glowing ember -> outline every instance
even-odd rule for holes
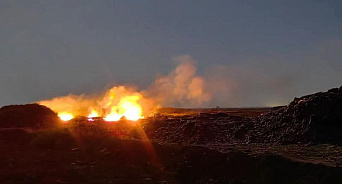
[[[68,121],[74,118],[74,117],[71,113],[63,112],[64,113],[59,113],[58,116],[62,121]]]

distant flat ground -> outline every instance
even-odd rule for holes
[[[233,116],[241,116],[252,117],[260,115],[272,109],[272,107],[259,107],[239,108],[177,108],[169,107],[166,107],[158,109],[158,113],[165,114],[187,114],[206,113],[226,113]]]

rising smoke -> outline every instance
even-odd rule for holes
[[[56,112],[71,112],[74,114],[80,115],[84,115],[88,113],[90,107],[97,103],[97,98],[91,97],[83,94],[81,95],[76,95],[70,94],[70,95],[58,97],[49,100],[39,101],[38,103],[42,105],[46,106],[50,108]]]
[[[184,55],[173,59],[179,63],[175,70],[164,76],[159,76],[151,86],[144,93],[156,100],[160,105],[164,106],[191,107],[204,105],[210,101],[211,97],[210,93],[206,89],[206,84],[205,80],[201,77],[197,75],[197,68],[193,59],[188,55]]]

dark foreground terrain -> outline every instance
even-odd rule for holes
[[[79,117],[67,123],[61,123],[54,112],[35,104],[1,107],[0,112],[0,183],[187,183],[342,183],[342,140],[341,136],[342,110],[342,88],[336,88],[323,93],[318,93],[294,99],[289,105],[270,109],[264,108],[252,109],[177,109],[169,108],[161,109],[155,116],[136,122],[122,121],[115,123],[104,122],[100,119],[90,122],[85,118]]]

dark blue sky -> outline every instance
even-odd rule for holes
[[[11,1],[1,0],[0,8],[0,105],[26,103],[72,93],[76,94],[97,92],[116,84],[133,84],[142,89],[148,88],[158,74],[166,74],[177,65],[171,59],[183,55],[189,55],[197,62],[199,75],[204,77],[212,86],[216,82],[226,88],[220,90],[216,90],[212,102],[207,105],[234,106],[259,106],[286,103],[296,97],[342,85],[342,1],[302,0],[266,1],[239,1],[217,0],[205,1],[197,0],[177,1],[143,0],[101,1],[83,0],[65,1],[61,0],[49,1],[37,1],[33,0]]]

